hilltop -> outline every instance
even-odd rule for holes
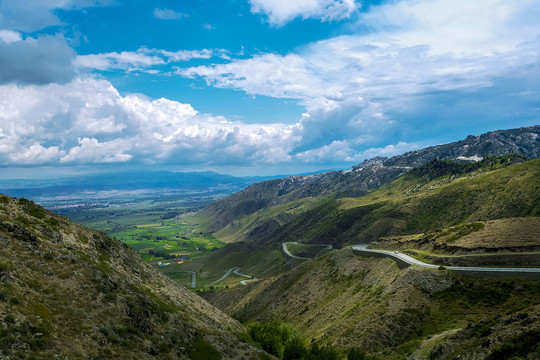
[[[239,340],[239,334],[246,330],[237,322],[146,264],[126,245],[110,238],[103,233],[86,228],[47,211],[26,199],[16,199],[1,195],[0,204],[0,355],[10,359],[42,359],[46,358],[77,359],[131,358],[144,359],[237,359],[244,358],[257,359],[262,352]]]

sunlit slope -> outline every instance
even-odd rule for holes
[[[363,197],[330,200],[302,214],[272,234],[266,241],[297,241],[332,244],[336,246],[342,246],[346,244],[372,242],[383,236],[415,234],[481,220],[493,220],[502,218],[540,216],[540,161],[538,159],[494,169],[484,168],[462,175],[446,175],[426,180],[421,176],[409,174]]]
[[[455,359],[459,357],[479,359],[501,359],[512,358],[535,359],[540,353],[537,347],[540,337],[540,285],[539,281],[479,279],[462,277],[447,271],[416,268],[399,269],[394,260],[354,256],[350,247],[307,262],[281,275],[245,286],[206,292],[202,295],[219,308],[242,321],[270,321],[276,319],[290,322],[303,332],[307,342],[314,341],[345,349],[356,346],[382,359]]]
[[[410,152],[390,158],[376,157],[365,161],[347,171],[334,171],[306,176],[296,176],[257,183],[240,192],[214,202],[197,215],[201,231],[217,231],[247,215],[253,214],[260,210],[268,210],[274,206],[291,202],[297,200],[313,198],[329,198],[334,199],[362,196],[396,179],[410,170],[427,163],[434,159],[458,160],[460,159],[493,157],[517,153],[532,159],[540,157],[540,125],[523,128],[495,131],[476,136],[469,136],[463,140]]]

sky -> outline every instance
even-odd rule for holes
[[[387,1],[325,0],[0,0],[0,178],[51,177],[77,173],[138,169],[183,171],[210,170],[237,175],[295,174],[326,169],[346,169],[374,156],[390,156],[491,131],[540,124],[540,2],[536,0],[391,0]]]

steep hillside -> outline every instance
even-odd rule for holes
[[[301,212],[297,208],[293,217],[286,206],[293,203],[284,204],[246,216],[231,223],[216,235],[246,240],[258,246],[287,241],[328,244],[340,247],[347,244],[375,242],[379,237],[416,234],[469,222],[500,219],[510,217],[540,216],[540,188],[537,183],[540,176],[540,159],[520,163],[521,158],[514,158],[519,162],[511,165],[505,162],[512,157],[490,159],[482,166],[469,172],[455,168],[451,163],[444,163],[451,172],[441,176],[440,170],[432,163],[427,164],[411,173],[362,197],[334,199],[304,200]],[[289,220],[266,233],[261,231],[255,232],[258,226],[275,220],[280,212],[273,209],[282,209],[281,214],[289,215]]]
[[[537,359],[540,355],[540,281],[475,279],[458,276],[446,271],[415,268],[399,269],[393,260],[357,257],[347,248],[305,263],[284,274],[245,286],[239,286],[219,291],[206,291],[202,295],[215,305],[231,315],[245,322],[278,320],[290,322],[302,331],[307,341],[331,345],[344,350],[356,346],[383,359],[511,359]]]
[[[258,359],[259,351],[238,340],[238,334],[244,330],[240,324],[142,262],[134,252],[125,245],[103,234],[70,222],[66,219],[46,211],[28,200],[11,198],[1,195],[0,203],[0,357],[8,359],[106,359],[117,358],[140,359]]]
[[[337,171],[314,175],[273,180],[255,184],[240,192],[215,202],[201,212],[196,220],[204,230],[216,231],[221,229],[235,220],[264,208],[300,199],[327,196],[334,198],[349,197],[358,197],[394,180],[409,170],[435,159],[463,160],[472,159],[478,159],[515,153],[522,154],[531,159],[540,157],[540,125],[523,128],[490,132],[479,136],[469,136],[462,141],[426,148],[390,158],[379,157],[367,160],[348,171]]]

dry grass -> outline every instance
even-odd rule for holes
[[[529,217],[527,218],[513,218],[488,221],[484,222],[485,227],[478,231],[465,236],[455,241],[452,245],[464,248],[479,248],[477,247],[496,249],[530,247],[540,247],[540,218],[536,217]]]

